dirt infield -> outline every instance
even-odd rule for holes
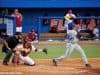
[[[15,66],[10,63],[8,66],[1,65],[3,64],[1,62],[0,66],[0,75],[100,75],[100,59],[89,59],[90,64],[91,62],[92,68],[86,68],[82,62],[82,60],[78,59],[72,59],[65,61],[67,60],[65,60],[61,62],[59,62],[57,67],[53,66],[52,61],[51,63],[51,59],[38,59],[36,60],[35,60],[37,64],[35,65],[37,66],[29,66],[23,65],[22,61],[18,66]]]

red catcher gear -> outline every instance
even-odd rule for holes
[[[34,41],[35,40],[37,36],[36,37],[36,33],[30,32],[30,34],[29,32],[27,36],[29,37],[27,38],[32,40],[30,41]]]

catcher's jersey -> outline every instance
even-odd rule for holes
[[[36,48],[32,45],[31,44],[32,48],[33,49],[29,50],[31,48],[27,48],[29,49],[23,47],[23,44],[20,44],[15,47],[15,48],[19,50],[20,52],[21,50],[21,54],[25,56],[27,56],[31,51],[34,52],[35,52],[35,50]],[[25,50],[28,50],[30,52],[25,53]]]
[[[74,30],[68,30],[67,33],[67,42],[70,43],[76,43],[78,41],[77,36],[77,32]]]

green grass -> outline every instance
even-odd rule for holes
[[[32,53],[30,54],[31,58],[45,59],[50,59],[58,57],[64,54],[66,50],[65,44],[64,46],[46,46],[48,47],[45,46],[48,50],[48,55],[46,55],[43,53],[37,53],[39,52],[35,53]],[[89,46],[85,45],[83,46],[82,44],[82,47],[84,50],[88,58],[100,58],[100,46],[98,45],[87,45]],[[74,51],[71,55],[71,58],[80,58],[80,54],[78,52]],[[4,56],[4,55],[1,51],[0,49],[0,58],[1,60]],[[41,47],[39,48],[43,48],[43,46]],[[0,46],[0,48],[1,48],[1,47]]]
[[[43,59],[41,58],[45,59],[43,58],[47,59],[45,58],[50,59],[55,58],[61,56],[62,54],[63,56],[66,50],[66,47],[64,46],[48,46],[46,47],[48,50],[48,55],[46,55],[42,53],[31,53],[30,56],[34,58],[40,58]],[[100,46],[98,45],[90,45],[86,46],[82,46],[82,47],[84,50],[88,58],[100,58]],[[79,53],[75,51],[73,51],[71,55],[71,58],[80,58],[81,57]]]
[[[32,53],[29,55],[35,58],[47,58],[48,59],[57,57],[63,54],[64,54],[65,50],[65,47],[63,46],[61,47],[57,46],[59,47],[55,46],[49,46],[45,47],[48,49],[48,54],[46,55],[43,53],[33,53],[32,55]]]

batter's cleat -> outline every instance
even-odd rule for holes
[[[54,66],[57,66],[57,62],[54,58],[52,61]]]
[[[91,65],[90,64],[86,64],[85,65],[87,68],[91,68]]]
[[[48,52],[46,48],[44,48],[43,51],[45,54],[48,54]]]

